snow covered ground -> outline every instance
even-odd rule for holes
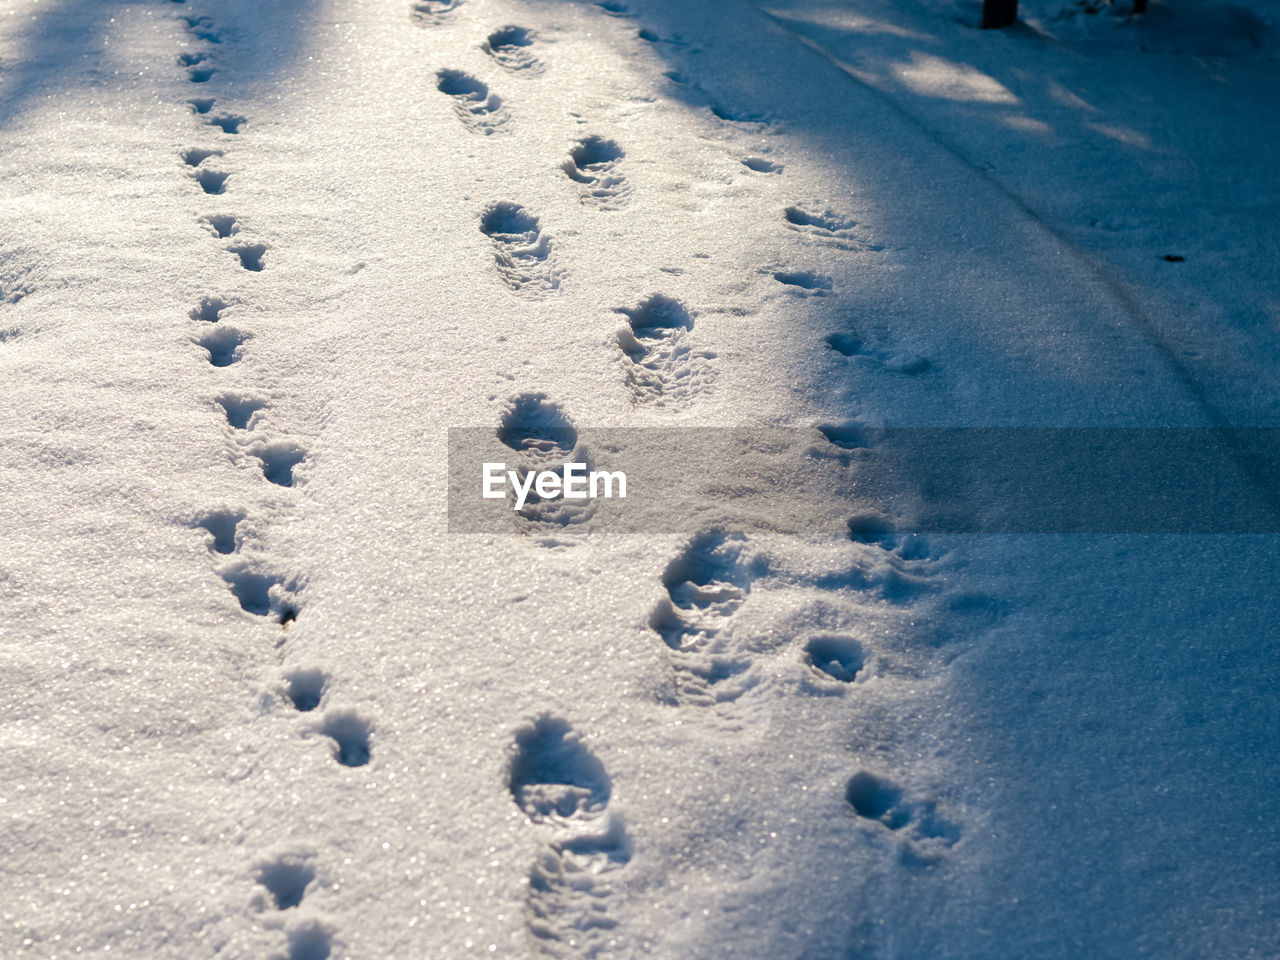
[[[757,489],[690,495],[697,523],[621,533],[591,514],[548,511],[487,534],[449,529],[449,430],[475,427],[512,452],[620,428],[670,431],[675,469],[711,454],[689,445],[714,430],[739,438],[744,468],[765,476],[784,458],[806,477],[874,480],[876,426],[1275,426],[1280,418],[1279,4],[1156,0],[1143,19],[1057,0],[1025,0],[1019,26],[981,32],[976,0],[275,0],[19,0],[0,19],[0,723],[0,956],[183,958],[735,957],[976,958],[1280,957],[1278,538],[1274,535],[881,535],[907,518],[863,496],[799,534],[740,522]],[[1280,497],[1226,444],[1222,460],[1253,486],[1250,510],[1280,512]]]

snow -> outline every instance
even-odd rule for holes
[[[1275,3],[1155,0],[1143,20],[1056,0],[1023,0],[1021,25],[981,32],[974,0],[705,0],[12,1],[0,21],[0,378],[0,703],[1,956],[182,958],[607,957],[1092,958],[1275,956],[1278,873],[1275,535],[896,535],[890,506],[871,500],[879,426],[1274,426],[1279,332]],[[668,461],[644,446],[628,498],[588,509],[543,500],[484,533],[453,526],[458,455],[493,448],[524,470],[582,450],[599,469],[624,456],[610,439],[669,437]],[[1255,497],[1248,511],[1277,513],[1276,493],[1227,450]],[[647,476],[683,479],[646,503]],[[698,480],[700,458],[742,470]]]

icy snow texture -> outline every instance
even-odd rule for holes
[[[0,203],[0,630],[5,748],[0,754],[0,956],[178,958],[557,956],[956,958],[1270,956],[1278,915],[1276,544],[1273,538],[904,538],[867,502],[805,542],[721,530],[715,503],[688,537],[589,537],[590,517],[550,537],[533,521],[505,537],[445,533],[445,436],[450,425],[498,428],[535,402],[540,426],[781,425],[825,436],[854,471],[875,424],[1179,424],[1276,422],[1277,294],[1274,4],[1154,3],[1149,26],[1026,0],[1026,26],[992,35],[976,30],[977,0],[774,1],[345,0],[23,1],[0,21]]]

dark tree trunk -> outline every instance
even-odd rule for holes
[[[1017,15],[1017,0],[984,0],[983,6],[982,29],[995,29],[1007,26],[1015,22]]]

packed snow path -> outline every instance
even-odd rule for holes
[[[0,240],[0,631],[5,750],[0,754],[0,955],[20,957],[283,958],[719,956],[904,958],[1268,956],[1277,917],[1275,537],[906,537],[888,533],[868,502],[802,539],[738,530],[707,503],[702,524],[680,535],[593,533],[590,510],[531,510],[505,536],[447,532],[447,429],[484,426],[513,453],[574,451],[583,427],[738,427],[791,430],[804,457],[860,471],[879,424],[1208,425],[1276,422],[1276,145],[1258,132],[1274,120],[1275,60],[1265,17],[1196,5],[1214,29],[1054,36],[1050,5],[1023,4],[1044,30],[974,31],[976,4],[499,0],[323,0],[316,2],[42,0],[10,4],[0,25],[3,230]]]

